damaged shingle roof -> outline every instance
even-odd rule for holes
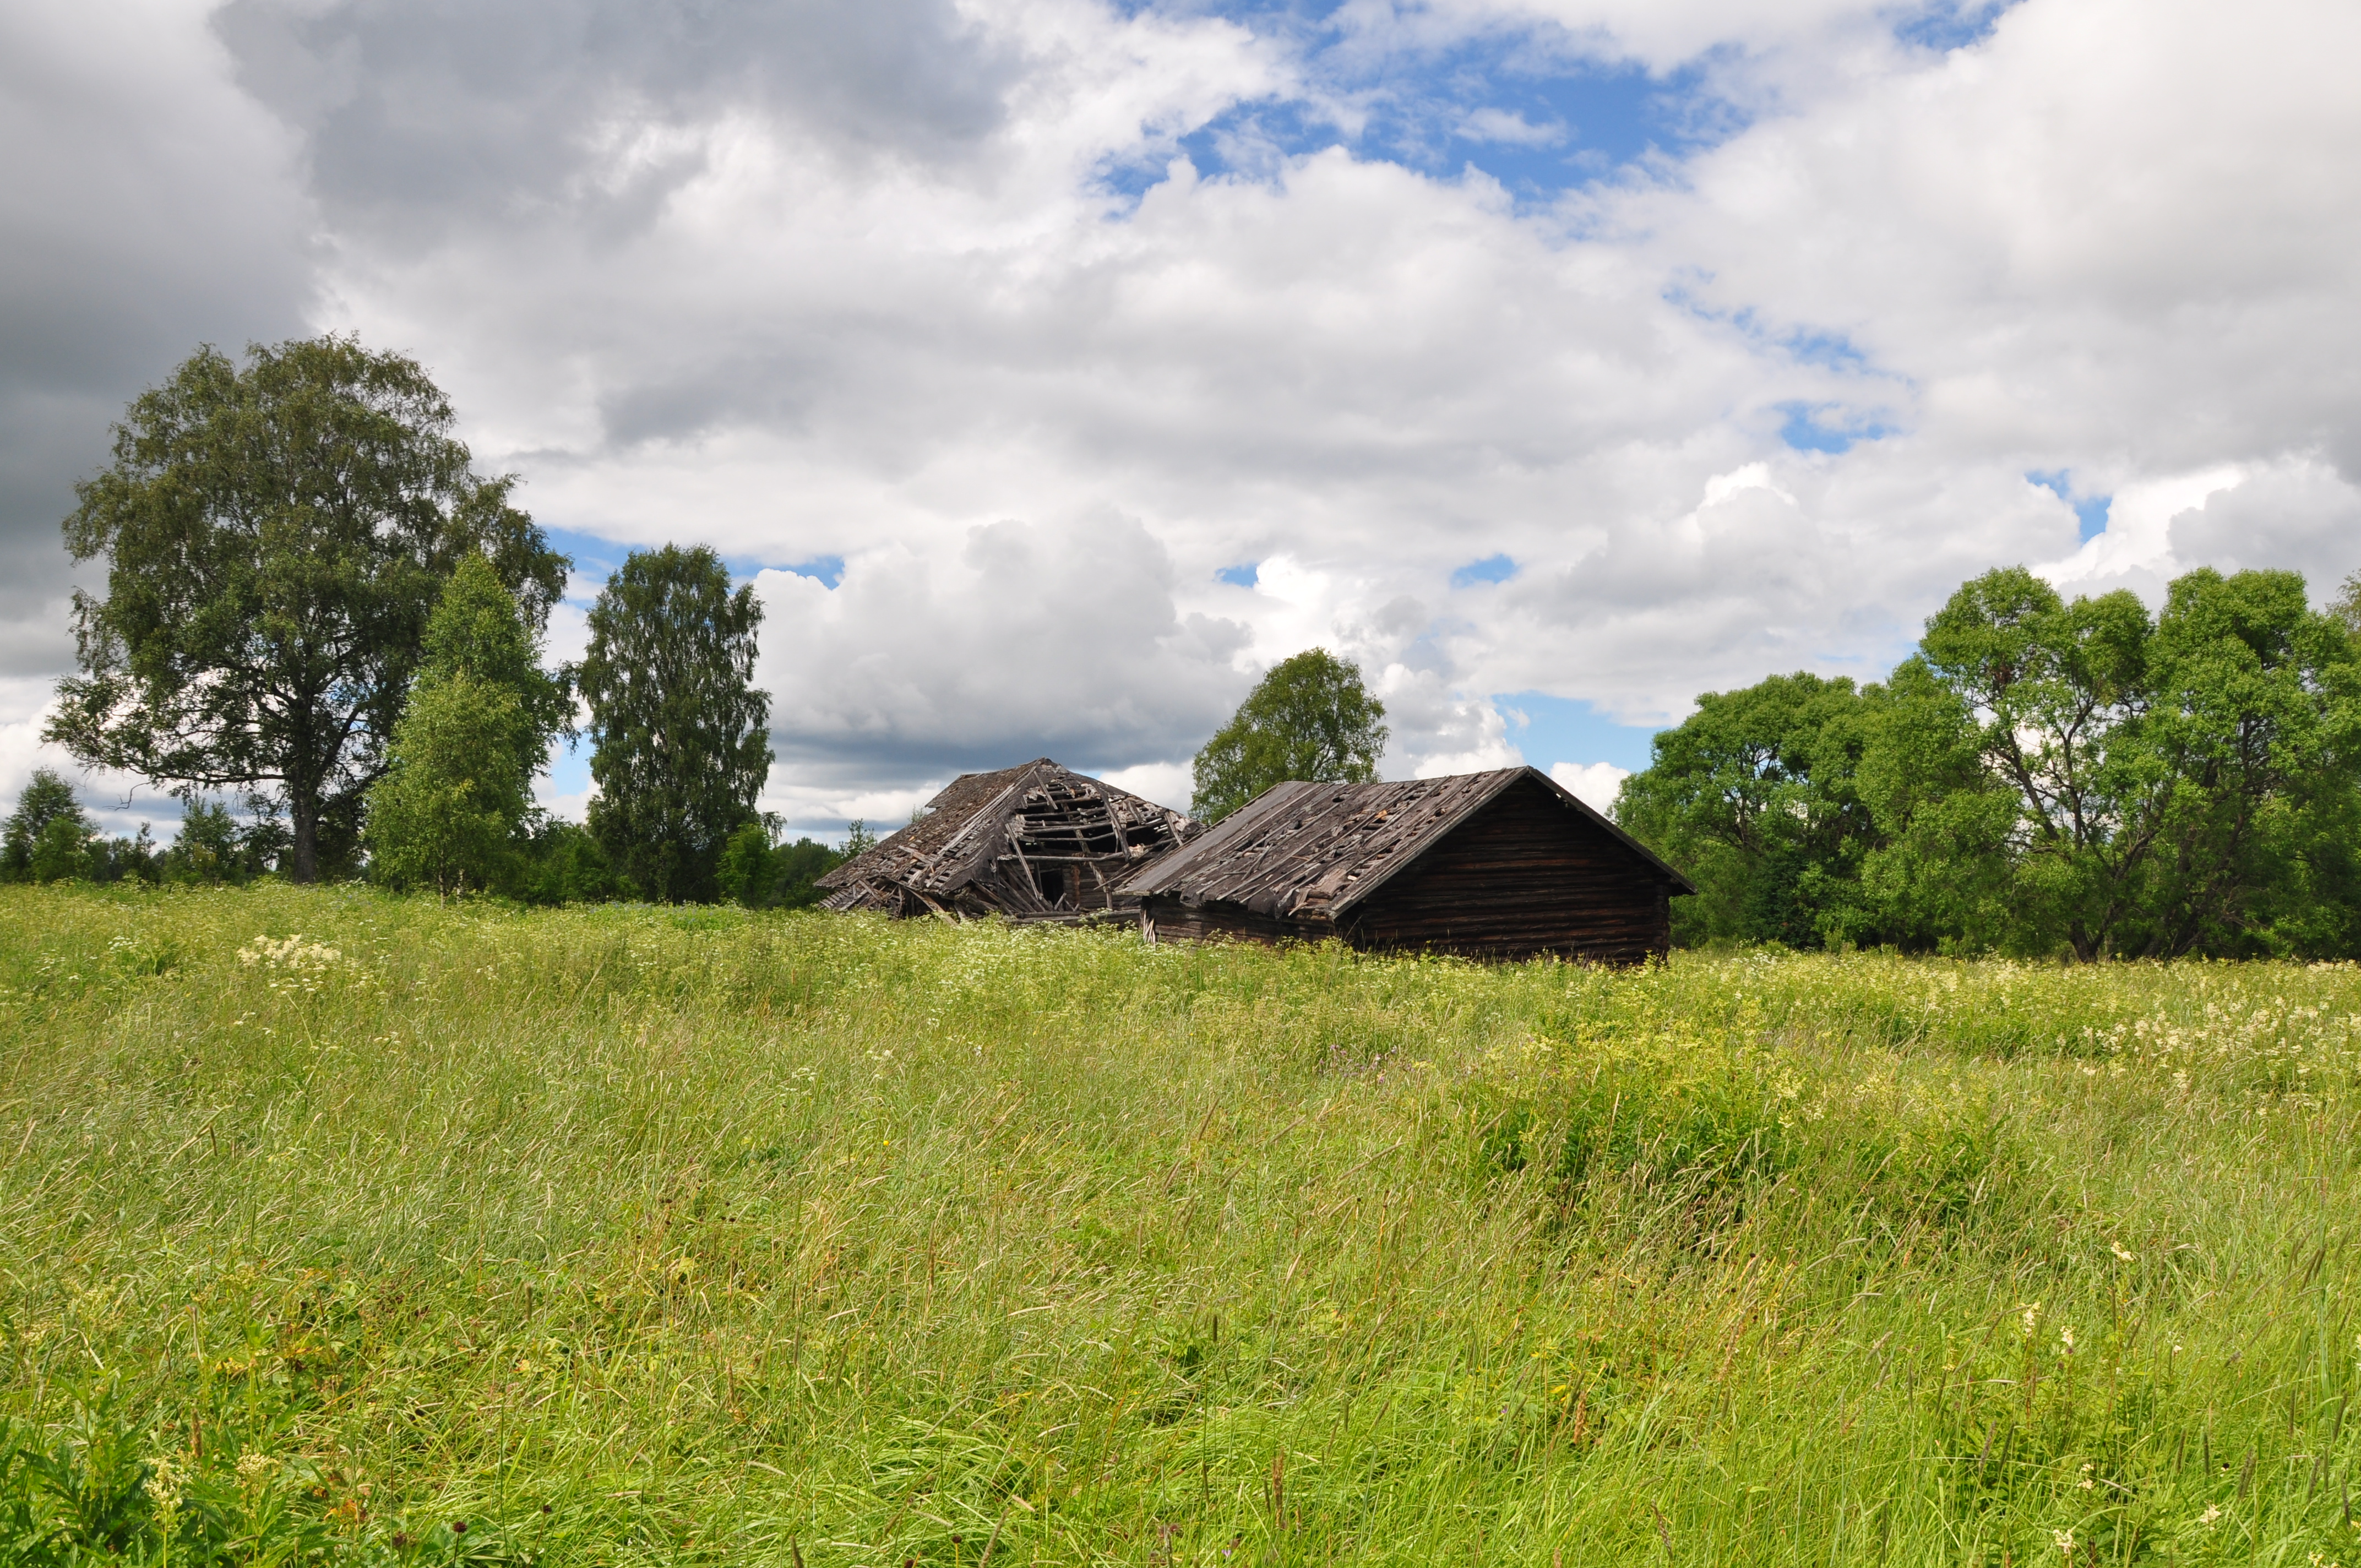
[[[1113,887],[1144,861],[1202,830],[1191,818],[1043,758],[1014,768],[961,776],[932,799],[925,816],[818,880],[832,909],[901,907],[905,897],[949,912],[1029,916],[1113,905]],[[1054,876],[1064,892],[1056,899],[1043,896],[1044,879]]]

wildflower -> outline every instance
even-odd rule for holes
[[[2223,1509],[2217,1505],[2210,1505],[2199,1518],[2197,1523],[2201,1526],[2211,1526],[2222,1517]]]
[[[2075,1347],[2074,1331],[2071,1325],[2067,1325],[2060,1330],[2061,1354],[2071,1354]]]
[[[2071,1559],[2075,1546],[2075,1535],[2071,1529],[2052,1531],[2053,1542],[2063,1556]]]
[[[2037,1319],[2043,1305],[2037,1301],[2025,1305],[2022,1321],[2024,1334],[2029,1338],[2035,1332]]]
[[[2136,1261],[2136,1255],[2125,1247],[2119,1241],[2110,1241],[2110,1247],[2114,1256],[2121,1262],[2129,1263]]]
[[[169,1458],[159,1458],[154,1464],[143,1486],[143,1489],[159,1512],[169,1517],[177,1511],[181,1499],[183,1476]]]

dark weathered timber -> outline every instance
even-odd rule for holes
[[[1361,949],[1438,951],[1501,960],[1551,954],[1604,963],[1636,963],[1669,951],[1669,897],[1695,891],[1683,876],[1538,770],[1520,768],[1439,779],[1365,784],[1289,784],[1277,786],[1215,828],[1133,874],[1123,890],[1138,898],[1147,939],[1230,937],[1268,941],[1335,938]]]
[[[820,879],[824,909],[876,912],[902,917],[938,914],[960,918],[995,915],[1017,920],[1069,921],[1132,911],[1137,902],[1115,892],[1121,881],[1202,829],[1192,819],[1042,758],[1016,768],[961,776],[937,795],[920,818]]]

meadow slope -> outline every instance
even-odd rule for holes
[[[2071,968],[1853,957],[1686,956],[1644,973],[1362,959],[1331,949],[1144,948],[1129,935],[635,907],[529,913],[277,886],[207,893],[0,888],[0,1558],[92,1549],[169,1560],[658,1563],[2361,1563],[2354,1522],[2361,970],[2279,965]]]

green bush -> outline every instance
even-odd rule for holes
[[[597,839],[581,826],[555,818],[545,818],[536,827],[526,847],[517,885],[518,895],[528,904],[546,905],[631,900],[639,896],[637,887],[610,861]]]
[[[752,908],[807,908],[817,904],[822,895],[816,881],[848,857],[807,837],[791,843],[774,843],[774,824],[755,819],[741,826],[727,839],[719,859],[717,880],[723,900]]]
[[[189,1568],[220,1568],[258,1563],[290,1565],[357,1560],[360,1554],[335,1540],[321,1509],[304,1505],[316,1475],[304,1461],[291,1464],[216,1436],[210,1450],[163,1452],[122,1422],[110,1394],[77,1407],[55,1431],[45,1434],[24,1422],[0,1417],[0,1560],[16,1568],[73,1568],[107,1563],[180,1564]]]

